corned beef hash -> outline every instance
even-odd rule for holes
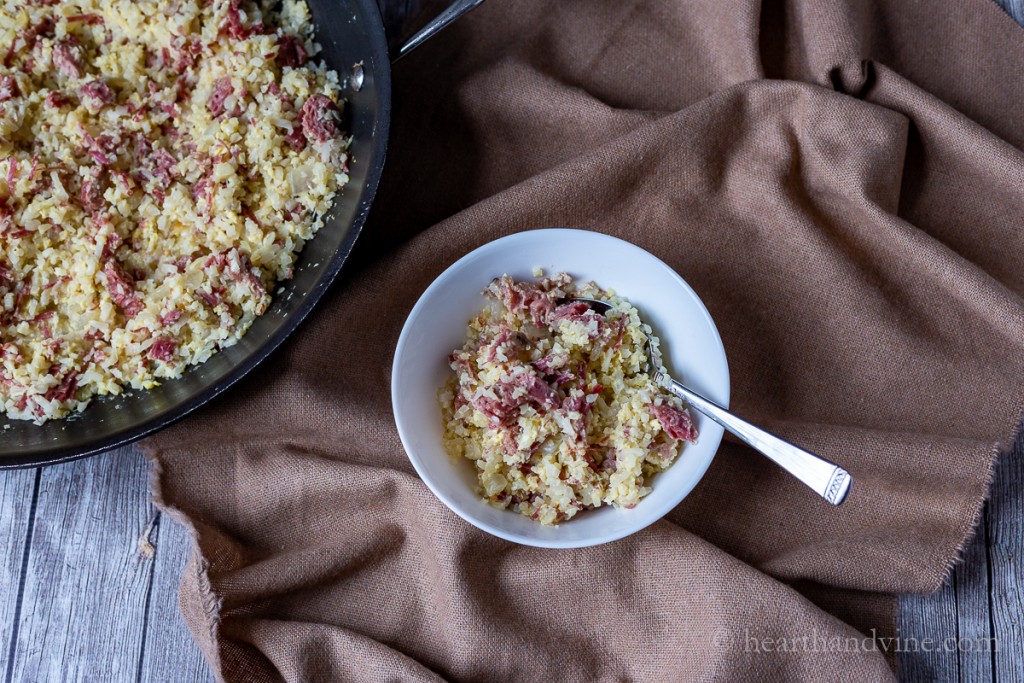
[[[590,282],[579,285],[563,273],[534,282],[516,281],[505,275],[493,281],[484,293],[489,305],[469,322],[465,344],[448,358],[454,374],[439,394],[444,423],[445,446],[450,455],[473,461],[483,498],[496,507],[514,510],[548,525],[572,518],[578,511],[608,505],[631,509],[650,491],[650,480],[678,457],[686,442],[695,442],[698,432],[681,401],[655,383],[648,371],[647,343],[658,349],[658,341],[630,303]],[[610,302],[614,307],[602,315],[571,298],[590,298]]]
[[[318,53],[308,7],[303,1],[253,2],[246,0],[0,0],[0,402],[7,417],[40,422],[83,410],[93,396],[119,393],[125,388],[147,389],[237,341],[268,306],[275,282],[290,277],[299,249],[321,226],[335,194],[346,182],[348,139],[339,128],[342,103],[338,75],[310,58]]]

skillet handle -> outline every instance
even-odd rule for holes
[[[392,55],[392,63],[396,62],[461,16],[481,4],[485,0],[455,0],[439,15],[429,22],[399,47]]]

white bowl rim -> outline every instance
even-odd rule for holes
[[[711,456],[690,487],[683,489],[656,510],[647,510],[638,523],[619,532],[596,536],[583,540],[541,540],[510,533],[474,517],[449,498],[434,482],[426,467],[411,447],[401,419],[396,396],[400,361],[407,346],[413,323],[427,306],[432,294],[453,274],[483,253],[513,244],[518,241],[538,239],[538,232],[554,236],[585,235],[587,239],[607,240],[609,248],[626,249],[638,252],[664,270],[695,301],[713,336],[713,341],[724,370],[724,385],[718,388],[718,402],[728,409],[731,395],[731,385],[727,357],[717,327],[703,302],[690,285],[671,267],[655,255],[628,241],[602,232],[572,228],[534,228],[513,233],[488,242],[463,255],[439,274],[423,292],[407,316],[395,348],[392,365],[391,387],[393,416],[399,436],[406,454],[420,478],[432,493],[453,512],[467,522],[485,532],[511,542],[529,546],[557,549],[582,548],[613,542],[642,530],[661,519],[687,497],[702,479],[717,453],[722,437],[720,432]]]

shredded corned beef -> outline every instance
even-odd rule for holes
[[[37,24],[26,28],[11,42],[2,61],[3,65],[8,67],[12,64],[14,56],[18,53],[19,49],[32,49],[40,37],[51,35],[56,25],[56,23],[53,17],[47,16]]]
[[[278,46],[277,61],[282,66],[295,68],[303,65],[308,57],[302,40],[294,35],[286,34],[278,37]]]
[[[604,316],[594,312],[585,302],[568,302],[557,307],[548,317],[546,321],[548,325],[555,326],[562,320],[567,320],[573,322],[578,322],[586,326],[591,322],[595,323],[595,331],[591,336],[595,338],[603,333],[605,321]]]
[[[517,282],[506,276],[498,280],[498,298],[513,315],[527,310],[534,324],[545,324],[555,308],[554,300],[550,294],[541,290],[536,284],[525,282]]]
[[[179,309],[171,309],[160,316],[159,321],[165,325],[170,325],[178,321],[184,313]]]
[[[60,40],[54,47],[52,59],[55,68],[61,73],[67,77],[76,79],[82,77],[82,48],[78,41],[72,36],[68,36]]]
[[[105,203],[103,198],[105,181],[105,173],[102,168],[92,167],[86,171],[85,179],[83,179],[80,194],[80,201],[83,207],[89,212],[96,212],[103,208]]]
[[[4,102],[20,95],[17,84],[13,77],[8,75],[0,75],[0,102]]]
[[[521,337],[516,332],[505,326],[498,334],[491,343],[487,345],[487,357],[489,362],[495,362],[501,358],[504,360],[510,360],[515,358],[522,345]]]
[[[109,166],[113,164],[116,159],[116,154],[120,144],[120,139],[109,133],[104,133],[94,138],[87,130],[83,130],[83,139],[85,140],[87,152],[96,163],[101,166]]]
[[[67,401],[73,398],[77,390],[78,372],[69,372],[63,379],[60,384],[52,388],[44,395],[47,400]]]
[[[82,95],[83,99],[88,100],[96,109],[114,101],[114,94],[105,81],[101,79],[95,79],[85,84],[82,88]]]
[[[68,103],[70,100],[61,93],[57,91],[51,91],[46,96],[44,102],[47,107],[58,108]]]
[[[294,151],[300,152],[307,146],[307,139],[301,127],[297,125],[292,127],[291,131],[285,136],[285,142]]]
[[[132,279],[125,272],[114,260],[108,260],[104,266],[103,271],[106,276],[106,287],[114,303],[119,306],[126,316],[133,317],[144,309],[144,305],[136,293]]]
[[[651,412],[661,425],[666,434],[672,438],[695,443],[697,436],[697,431],[687,410],[677,408],[671,405],[662,403],[651,405]]]
[[[172,361],[178,345],[176,340],[168,336],[161,336],[154,341],[147,354],[149,358],[167,363]]]
[[[335,137],[340,133],[337,126],[338,114],[337,107],[331,99],[324,95],[313,95],[304,102],[301,112],[302,128],[307,138],[311,141],[322,143]]]
[[[237,40],[243,40],[253,35],[261,33],[264,29],[263,23],[257,23],[250,27],[245,26],[241,16],[240,0],[230,0],[227,15],[225,22],[221,28],[222,32]]]
[[[214,117],[220,117],[224,112],[226,99],[232,94],[233,90],[232,82],[230,77],[224,76],[216,81],[207,103],[207,108]]]
[[[85,13],[83,14],[79,14],[68,16],[66,20],[70,23],[81,23],[87,25],[96,25],[105,23],[102,16],[92,13]]]

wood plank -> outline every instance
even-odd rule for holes
[[[1024,569],[1024,502],[1020,497],[1024,487],[1024,431],[1022,431],[1010,453],[1003,456],[998,464],[986,524],[989,540],[988,554],[991,568],[991,607],[992,631],[998,645],[992,656],[997,681],[1018,681],[1024,673]]]
[[[11,648],[14,639],[21,594],[20,589],[24,566],[26,544],[28,537],[38,470],[0,471],[0,588],[0,659],[0,675],[9,680],[12,666]]]
[[[1013,18],[1018,22],[1016,23],[1024,24],[1024,0],[996,0],[997,4],[1001,5],[1007,12]]]
[[[923,596],[917,595],[902,596],[900,600],[900,617],[898,625],[899,636],[904,641],[899,656],[899,679],[905,683],[942,682],[961,680],[959,663],[956,656],[932,650],[927,652],[924,647],[906,647],[908,639],[914,638],[921,642],[926,638],[942,639],[956,633],[957,625],[956,594],[955,580],[952,576],[945,586],[935,594]]]
[[[164,683],[172,671],[175,681],[207,683],[214,680],[213,674],[186,627],[178,607],[178,585],[192,544],[186,529],[164,514],[158,518],[154,536],[154,569],[147,620],[146,634],[138,679],[140,683]]]
[[[953,576],[957,613],[956,652],[949,655],[958,658],[961,680],[972,682],[993,681],[993,659],[990,651],[992,634],[989,594],[990,586],[990,569],[987,547],[988,535],[984,523],[987,512],[986,508],[985,516],[965,552],[962,563],[955,570]]]
[[[35,520],[26,567],[24,594],[14,650],[12,680],[37,682],[79,680],[116,681],[134,679],[141,648],[146,595],[153,562],[138,551],[138,541],[152,514],[146,487],[147,476],[145,460],[131,449],[122,449],[96,457],[42,469]]]

